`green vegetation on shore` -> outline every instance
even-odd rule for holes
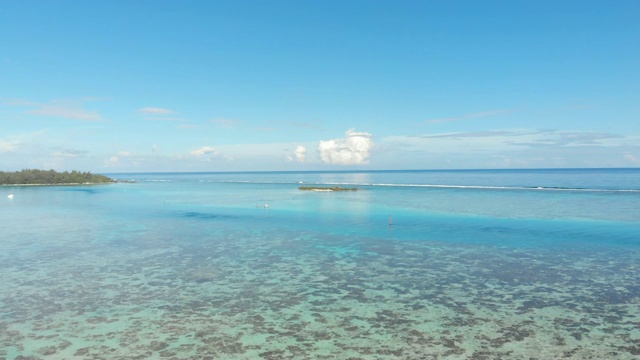
[[[320,187],[306,186],[302,186],[298,188],[299,190],[316,191],[354,191],[358,190],[358,189],[354,187],[350,188],[346,188],[335,186],[337,187]]]
[[[53,170],[45,170],[27,169],[22,171],[12,172],[6,172],[0,171],[0,185],[55,185],[78,184],[96,184],[113,183],[117,181],[106,176],[95,174],[88,172],[69,171],[61,172],[57,172]]]

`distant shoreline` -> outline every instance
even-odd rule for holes
[[[106,183],[72,183],[50,184],[0,184],[0,187],[39,187],[60,186],[74,186],[95,185],[104,185],[113,184],[117,182],[112,182],[108,183],[104,182]]]
[[[93,185],[107,183],[115,183],[115,180],[106,176],[98,174],[93,174],[89,172],[68,171],[62,172],[58,172],[53,170],[25,169],[20,171],[10,172],[0,171],[0,186],[72,186]]]

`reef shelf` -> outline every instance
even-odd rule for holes
[[[321,187],[305,186],[301,186],[297,189],[301,190],[308,191],[333,192],[334,191],[355,191],[359,189],[354,187],[353,188],[349,188],[339,187],[338,186],[334,187]]]

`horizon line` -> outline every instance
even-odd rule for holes
[[[580,167],[551,167],[547,168],[462,168],[448,169],[444,168],[438,169],[365,169],[357,170],[353,169],[347,170],[259,170],[214,171],[150,171],[128,172],[106,172],[98,174],[197,174],[252,173],[320,173],[324,172],[341,173],[374,172],[409,172],[464,171],[520,171],[543,170],[640,170],[640,167],[590,167],[586,168]]]

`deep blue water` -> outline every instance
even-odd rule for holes
[[[19,355],[52,358],[200,357],[207,355],[230,359],[279,358],[435,358],[633,358],[640,349],[640,206],[640,169],[546,169],[528,170],[390,171],[108,174],[116,179],[132,181],[100,186],[0,187],[0,358],[16,359]],[[297,190],[300,185],[357,187],[358,191],[318,192]]]

